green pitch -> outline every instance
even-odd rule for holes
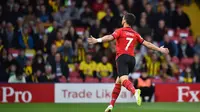
[[[104,112],[105,107],[106,109],[107,104],[66,104],[62,104],[44,103],[36,103],[32,104],[0,104],[0,112]],[[128,103],[124,104],[123,103],[121,104],[116,104],[115,108],[114,108],[113,112],[200,112],[200,103],[143,103],[142,106],[138,107],[136,104],[132,103]]]

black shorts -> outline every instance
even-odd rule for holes
[[[135,57],[131,56],[127,54],[123,54],[121,55],[117,58],[116,63],[118,75],[120,77],[124,75],[128,75],[128,74],[133,72],[134,71],[135,63]]]

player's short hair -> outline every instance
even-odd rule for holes
[[[133,26],[134,23],[136,19],[135,15],[131,13],[125,13],[124,15],[124,19],[125,19],[127,24],[131,26]]]

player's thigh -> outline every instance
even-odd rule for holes
[[[115,82],[117,84],[121,84],[121,82],[119,76],[118,76]]]
[[[130,73],[134,72],[134,70],[136,62],[135,57],[133,57],[131,56],[129,61],[128,68],[128,72]]]
[[[128,61],[126,55],[121,55],[121,57],[120,55],[116,61],[116,63],[118,75],[120,77],[124,75],[128,75],[128,71],[129,73],[128,68]]]

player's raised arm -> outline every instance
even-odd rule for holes
[[[158,47],[155,45],[149,42],[144,40],[143,45],[153,50],[155,50],[160,52],[164,54],[168,54],[169,52],[168,48],[164,48],[162,45],[162,47]]]
[[[87,39],[89,44],[94,44],[104,42],[110,41],[114,39],[115,38],[111,35],[106,35],[102,37],[97,39],[92,36],[91,37]]]

